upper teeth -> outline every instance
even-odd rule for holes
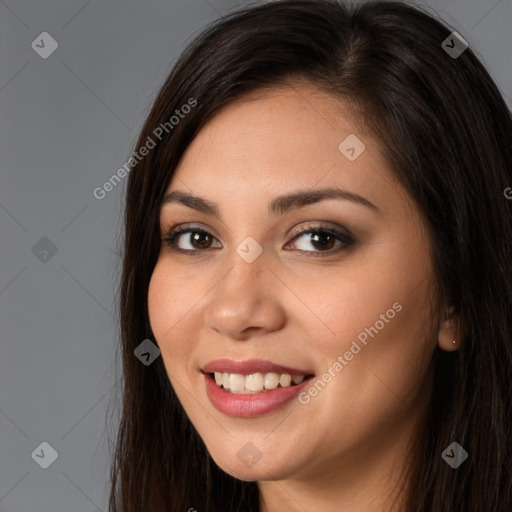
[[[305,375],[296,375],[272,373],[256,373],[248,375],[237,374],[221,372],[214,372],[215,381],[218,386],[222,386],[225,390],[233,393],[246,394],[262,392],[264,390],[271,390],[277,388],[279,384],[283,387],[289,387],[291,383],[298,384],[304,380]]]

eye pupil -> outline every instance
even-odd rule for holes
[[[320,244],[319,244],[321,248],[332,248],[334,241],[334,237],[328,233],[313,233],[312,236],[312,242],[313,244],[317,244],[320,238],[321,241]],[[330,238],[330,241],[326,243],[324,239]]]
[[[196,243],[197,242],[201,249],[202,249],[208,246],[208,241],[211,243],[211,240],[208,240],[209,239],[209,235],[207,233],[203,232],[194,232],[192,238],[193,238],[193,242]],[[204,237],[207,241],[205,243],[204,240],[201,244],[200,240]]]

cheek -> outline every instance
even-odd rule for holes
[[[165,263],[159,261],[155,267],[150,282],[148,292],[148,309],[151,328],[162,354],[165,364],[181,360],[192,348],[189,343],[190,337],[183,337],[182,330],[192,309],[197,300],[190,286],[183,286],[183,276],[177,277],[170,272]],[[168,357],[172,352],[172,358]]]
[[[148,309],[151,328],[158,342],[160,343],[164,333],[172,325],[169,318],[169,314],[173,315],[174,309],[172,303],[172,294],[163,277],[161,266],[157,263],[150,280],[148,292]]]
[[[315,336],[315,345],[322,352],[338,355],[349,349],[354,340],[364,347],[364,343],[376,338],[382,338],[394,328],[400,327],[403,317],[413,313],[408,311],[416,307],[413,303],[405,307],[404,299],[409,291],[407,286],[393,281],[389,274],[378,276],[370,276],[362,274],[340,275],[332,274],[323,281],[321,288],[302,290],[302,295],[310,301],[304,301],[316,315],[315,325],[324,325],[325,336]]]
[[[425,378],[435,346],[435,336],[430,321],[430,298],[431,284],[427,278],[428,274],[421,263],[414,269],[404,270],[402,266],[388,267],[381,265],[380,269],[389,268],[386,272],[354,273],[349,276],[333,276],[317,296],[325,299],[318,315],[329,328],[330,333],[326,336],[315,336],[315,353],[323,361],[324,369],[335,375],[333,389],[338,390],[327,399],[333,399],[331,411],[356,407],[363,414],[380,407],[394,406],[391,402],[413,399]],[[340,356],[344,361],[334,367]],[[325,380],[330,380],[330,376],[325,374]],[[357,404],[353,399],[357,396]]]
[[[394,422],[428,394],[426,381],[435,344],[425,309],[428,289],[424,286],[411,294],[404,290],[395,289],[387,294],[378,294],[379,300],[355,302],[341,315],[337,325],[339,333],[338,342],[325,347],[326,368],[331,368],[340,355],[343,359],[342,368],[335,373],[332,390],[326,396],[325,410],[332,411],[333,416],[349,422],[355,431],[363,425],[377,427]],[[350,314],[359,319],[350,318]]]

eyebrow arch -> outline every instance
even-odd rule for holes
[[[338,199],[345,200],[360,204],[375,211],[379,211],[379,208],[363,197],[345,190],[334,187],[325,188],[310,190],[300,190],[290,194],[280,196],[271,201],[268,206],[268,213],[273,216],[282,215],[292,210],[328,199]],[[218,205],[203,198],[180,191],[173,191],[165,195],[162,202],[162,206],[173,203],[178,203],[206,214],[219,217],[219,209]]]

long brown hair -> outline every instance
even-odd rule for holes
[[[171,386],[161,357],[146,367],[134,355],[134,349],[147,337],[155,342],[148,319],[148,286],[160,249],[159,218],[160,203],[179,160],[198,131],[219,108],[249,92],[301,79],[349,103],[358,119],[373,130],[394,173],[424,216],[432,239],[437,291],[456,309],[464,329],[459,351],[448,353],[437,348],[434,356],[435,374],[431,406],[417,452],[411,456],[410,476],[411,490],[405,510],[412,512],[506,512],[512,511],[512,390],[512,203],[503,192],[512,185],[512,119],[500,91],[470,47],[455,58],[441,44],[453,31],[426,11],[399,2],[379,1],[344,3],[333,0],[286,0],[259,5],[232,13],[209,25],[184,51],[157,96],[138,139],[135,151],[155,143],[145,156],[132,162],[127,185],[120,313],[122,356],[122,408],[111,475],[110,512],[163,512],[196,510],[200,512],[259,512],[258,483],[238,481],[217,467],[188,419]],[[442,451],[455,440],[469,452],[469,458],[455,471],[441,458]]]

